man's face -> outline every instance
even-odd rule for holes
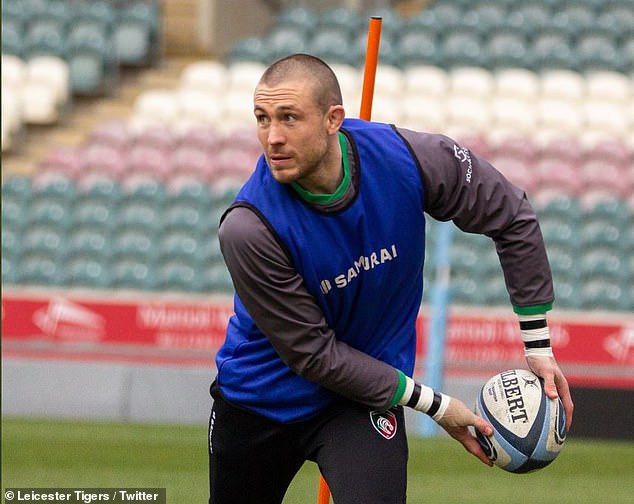
[[[256,88],[254,96],[254,112],[257,122],[258,137],[264,151],[271,174],[280,183],[299,182],[306,190],[317,189],[315,184],[323,174],[324,164],[328,156],[329,140],[333,133],[327,113],[323,113],[315,102],[313,91],[306,80],[300,79],[282,83],[271,87],[261,83]]]

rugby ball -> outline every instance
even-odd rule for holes
[[[476,402],[475,412],[494,427],[493,435],[486,437],[476,431],[476,435],[485,452],[495,465],[509,472],[516,473],[527,473],[546,467],[557,457],[564,445],[566,434],[566,421],[563,406],[560,399],[552,400],[545,395],[542,379],[526,369],[512,369],[500,373],[490,378],[481,389]]]

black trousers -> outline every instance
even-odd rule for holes
[[[233,406],[225,402],[214,383],[211,390],[214,401],[210,417],[209,444],[210,504],[280,504],[293,478],[307,459],[317,463],[330,488],[335,504],[404,504],[406,497],[408,448],[403,410],[397,407],[385,412],[374,411],[357,403],[346,401],[337,402],[315,418],[302,422],[282,424]],[[307,497],[306,502],[311,503],[316,497]],[[318,482],[315,480],[315,496]]]

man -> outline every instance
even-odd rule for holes
[[[469,427],[489,436],[493,428],[459,401],[412,380],[416,343],[415,321],[420,310],[425,239],[425,212],[439,220],[451,220],[465,231],[488,234],[496,244],[514,310],[518,314],[529,366],[544,379],[548,396],[561,396],[570,426],[573,406],[566,380],[551,353],[545,314],[553,302],[551,274],[538,224],[524,194],[490,166],[445,136],[419,133],[382,124],[344,118],[341,94],[335,75],[323,61],[308,55],[297,54],[282,59],[267,68],[254,92],[254,108],[258,136],[264,151],[253,173],[221,220],[218,239],[235,287],[235,313],[228,326],[226,340],[216,356],[218,375],[210,390],[214,398],[209,433],[211,503],[280,503],[289,484],[306,459],[317,462],[337,504],[405,503],[407,450],[403,406],[428,414],[480,461],[491,465]]]

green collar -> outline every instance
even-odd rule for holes
[[[340,184],[337,188],[334,193],[328,194],[314,194],[308,191],[295,182],[290,184],[299,195],[301,198],[310,203],[322,204],[329,204],[334,202],[341,198],[345,193],[350,184],[350,169],[348,159],[347,141],[343,133],[339,132],[339,141],[342,153],[343,178]]]

